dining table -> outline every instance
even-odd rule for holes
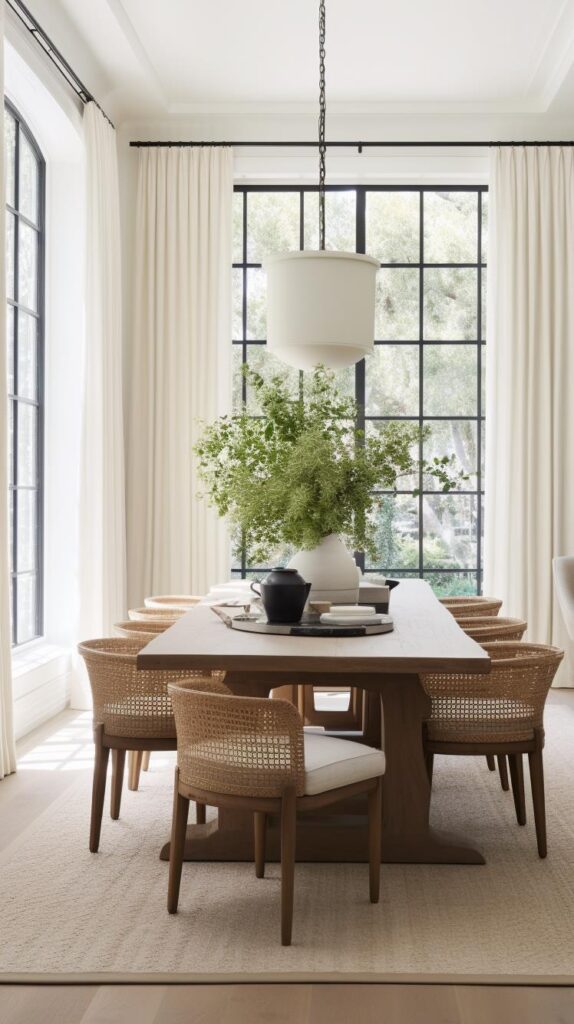
[[[141,650],[137,658],[138,669],[178,669],[224,671],[227,687],[236,695],[264,697],[283,686],[352,686],[364,690],[363,730],[344,737],[384,749],[386,762],[382,801],[382,861],[401,863],[485,864],[483,856],[465,836],[437,831],[430,824],[431,782],[424,751],[424,728],[432,707],[420,678],[426,672],[487,674],[491,667],[489,655],[460,628],[459,624],[423,579],[402,580],[393,592],[390,609],[394,630],[378,635],[339,637],[296,636],[253,633],[230,628],[207,604],[198,604]],[[364,862],[367,858],[367,825],[366,800],[356,799],[300,818],[297,835],[297,859],[303,861]],[[253,859],[253,829],[249,814],[221,807],[213,819],[188,826],[184,858],[199,861],[244,861]],[[266,858],[279,861],[279,822],[269,822]],[[169,842],[159,856],[169,859]]]

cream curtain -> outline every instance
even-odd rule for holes
[[[217,415],[229,410],[231,389],[231,247],[233,174],[230,148],[140,148],[134,265],[135,278],[130,381],[131,401],[128,446],[128,579],[130,604],[138,604],[151,593],[204,593],[211,584],[229,576],[229,547],[223,523],[198,495],[199,488],[192,451],[203,421],[212,421]]]
[[[115,621],[125,616],[126,582],[124,436],[122,398],[122,325],[120,215],[116,133],[94,103],[89,103],[84,110],[86,166],[86,298],[84,393],[80,505],[80,633],[82,637],[107,635]]]
[[[574,157],[573,147],[501,147],[492,151],[490,174],[490,231],[488,261],[487,435],[486,440],[485,591],[503,597],[505,613],[528,619],[528,639],[569,646],[553,589],[551,562],[554,555],[574,554]],[[572,657],[567,659],[558,680],[561,685],[574,685]]]
[[[7,397],[5,315],[0,316],[0,541],[0,779],[16,770],[16,757],[13,730],[13,710],[11,652],[9,551],[8,470],[8,447],[9,443]],[[0,247],[0,306],[5,309],[5,267],[4,242]],[[0,134],[0,195],[4,196],[4,137],[3,130]],[[4,201],[0,205],[0,238],[4,238],[5,226]],[[0,43],[4,37],[4,2],[0,6]],[[0,83],[3,92],[3,45],[0,45]]]

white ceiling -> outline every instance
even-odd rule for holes
[[[303,113],[317,108],[317,0],[80,0],[27,0],[28,4],[73,66],[82,74],[82,52],[86,55],[86,82],[104,105],[109,101],[119,119],[219,112]],[[519,113],[574,112],[574,0],[394,0],[327,0],[327,95],[331,110],[354,112]]]

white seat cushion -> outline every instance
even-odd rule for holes
[[[383,775],[385,771],[385,756],[383,751],[355,742],[336,738],[322,734],[304,732],[305,779],[305,795],[312,795],[343,787],[361,781]]]

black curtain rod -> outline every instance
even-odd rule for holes
[[[106,113],[71,67],[44,30],[21,0],[6,0],[9,6],[29,32],[37,43],[47,55],[62,76],[80,99],[84,105],[93,102],[111,126],[115,127]]]
[[[366,148],[488,148],[504,146],[542,147],[574,146],[574,141],[558,141],[554,140],[540,141],[525,140],[521,141],[468,141],[331,141],[324,144],[330,148],[355,148],[360,153]],[[317,148],[317,141],[185,141],[147,141],[139,140],[129,142],[130,147],[145,148],[166,147],[170,148],[177,147],[183,148],[194,147],[254,147],[261,148],[270,147]]]

